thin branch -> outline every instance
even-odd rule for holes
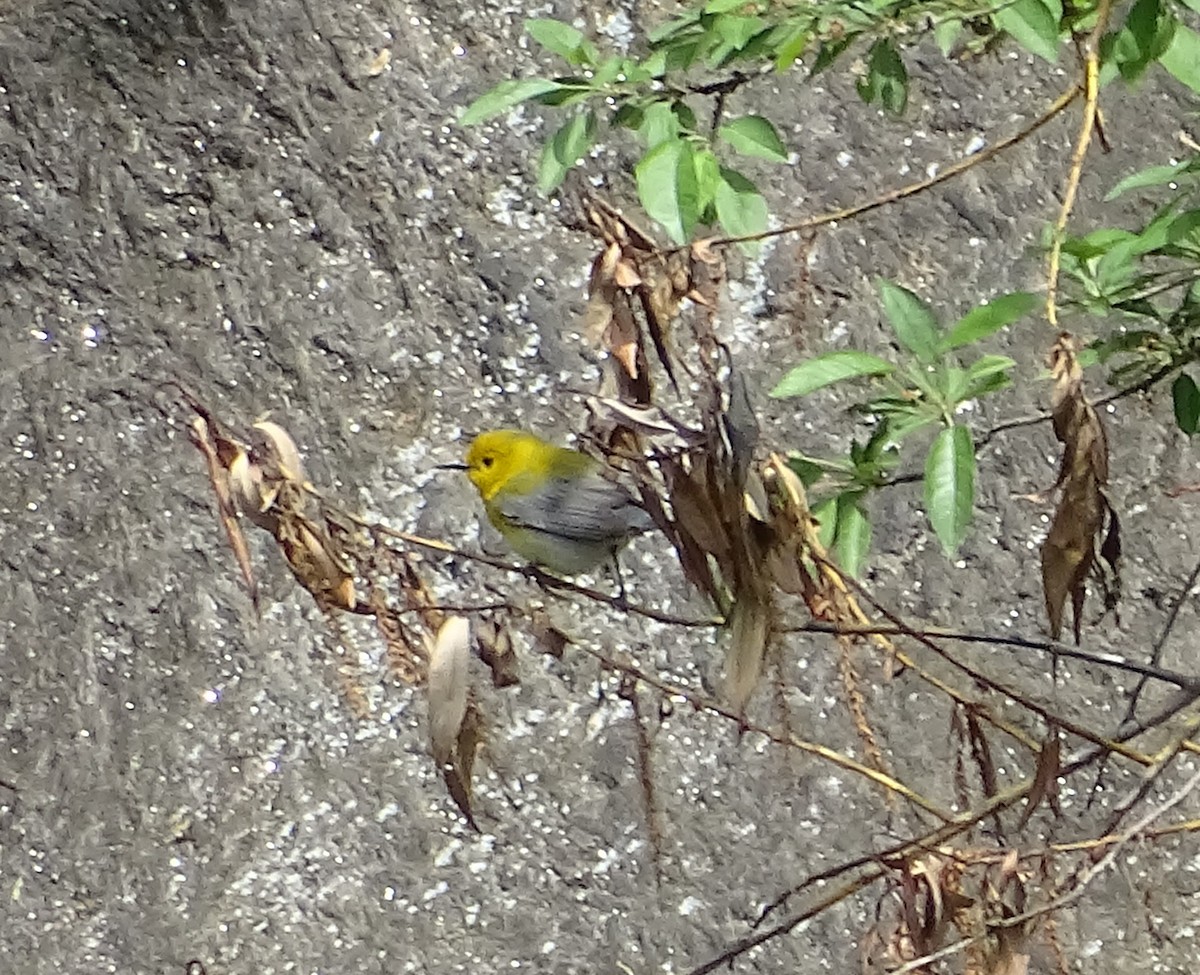
[[[906,635],[919,634],[933,638],[1040,651],[1062,657],[1076,659],[1101,666],[1106,666],[1142,676],[1143,682],[1152,679],[1161,681],[1189,691],[1200,691],[1200,678],[1159,667],[1156,660],[1151,664],[1141,664],[1114,654],[1088,652],[1056,641],[970,632],[939,628],[908,629],[892,624],[852,626],[817,621],[787,628],[780,632],[814,632],[835,635]]]
[[[1151,656],[1151,664],[1156,667],[1160,662],[1163,650],[1178,619],[1181,610],[1200,576],[1200,560],[1198,560],[1191,570],[1177,599],[1173,604],[1159,635],[1155,642]],[[1149,678],[1144,674],[1133,691],[1122,724],[1122,728],[1134,720],[1140,696]]]
[[[971,828],[979,822],[1018,802],[1027,795],[1033,784],[1030,778],[998,794],[980,807],[957,816],[953,821],[935,829],[919,838],[872,859],[862,873],[771,928],[737,941],[718,956],[689,971],[686,975],[707,975],[752,949],[788,933],[800,924],[886,876],[889,869],[882,859],[885,855],[889,861],[905,860],[922,851],[943,844]]]
[[[1038,715],[1049,724],[1056,725],[1072,734],[1108,751],[1117,753],[1138,764],[1148,767],[1154,763],[1152,758],[1118,741],[1104,737],[1061,715],[1053,713],[1050,708],[1035,701],[1011,687],[960,661],[927,636],[908,625],[897,615],[883,605],[858,581],[847,577],[846,581],[877,611],[905,634],[920,643],[957,669],[966,674],[979,684],[1016,702],[1029,711]],[[819,561],[835,569],[830,563],[813,555],[814,560]]]
[[[1020,131],[971,156],[947,166],[935,176],[888,192],[876,198],[842,209],[809,218],[775,229],[754,234],[716,238],[708,242],[711,247],[757,241],[788,234],[800,232],[855,217],[925,191],[995,157],[1007,149],[1023,140],[1052,120],[1069,106],[1081,92],[1080,86],[1075,84],[1063,92],[1047,109],[1044,113]]]
[[[1062,909],[1077,901],[1093,881],[1112,866],[1119,851],[1132,839],[1140,835],[1158,818],[1182,801],[1200,786],[1200,769],[1177,791],[1161,804],[1153,807],[1116,838],[1104,855],[1082,872],[1069,890],[1045,904],[1011,917],[991,918],[986,923],[987,933],[965,938],[890,971],[887,975],[907,975],[957,953],[988,936],[995,929],[1020,927],[1029,921]]]
[[[1106,31],[1113,0],[1100,0],[1097,10],[1097,20],[1084,45],[1084,83],[1085,103],[1083,115],[1064,192],[1064,198],[1055,226],[1047,267],[1046,317],[1051,326],[1058,327],[1058,321],[1056,305],[1062,246],[1068,221],[1076,199],[1086,155],[1096,126],[1099,91],[1099,51],[1101,39]]]
[[[479,553],[468,552],[441,541],[367,522],[348,513],[343,513],[360,526],[379,535],[432,551],[460,558],[524,576],[547,589],[563,591],[597,602],[606,604],[615,609],[670,625],[692,628],[712,628],[724,625],[724,620],[719,617],[700,619],[676,616],[642,605],[632,604],[616,596],[551,575],[533,565],[513,563]]]
[[[899,795],[943,822],[953,822],[956,817],[894,778],[828,747],[779,732],[747,720],[745,715],[705,695],[698,694],[689,688],[666,680],[627,661],[618,660],[601,651],[583,644],[578,644],[577,648],[613,671],[630,676],[668,696],[683,698],[697,711],[707,712],[734,723],[741,732],[752,732],[760,734],[777,744],[803,751],[824,759],[842,768],[855,773]]]

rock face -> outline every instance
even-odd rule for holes
[[[592,660],[570,650],[556,661],[521,642],[521,685],[494,691],[474,672],[490,732],[476,781],[480,836],[459,820],[428,755],[422,696],[389,681],[371,630],[350,628],[374,710],[356,722],[339,695],[330,631],[271,548],[252,535],[264,611],[255,619],[218,525],[207,480],[166,381],[181,379],[218,411],[246,421],[269,410],[304,447],[309,476],[351,506],[400,528],[476,546],[477,506],[469,484],[433,466],[458,459],[463,437],[486,426],[522,425],[556,437],[578,428],[597,367],[576,326],[591,246],[532,185],[542,126],[532,110],[468,132],[453,125],[457,110],[499,79],[536,70],[515,5],[288,0],[49,0],[0,6],[0,972],[179,973],[195,957],[214,975],[335,972],[688,971],[747,933],[761,906],[803,878],[929,826],[907,812],[889,823],[880,795],[861,778],[680,707],[654,738],[662,880],[656,885],[629,707]],[[1075,123],[1062,120],[964,179],[824,233],[806,250],[785,239],[739,270],[723,320],[736,360],[759,392],[810,351],[883,342],[872,277],[894,277],[954,313],[995,292],[1036,286],[1041,264],[1025,252],[1052,210]],[[1063,79],[1047,66],[1009,59],[963,65],[918,53],[908,119],[894,123],[858,103],[845,71],[810,88],[776,77],[738,91],[735,110],[769,113],[798,155],[794,166],[753,170],[778,215],[808,215],[866,198],[958,157],[976,134],[995,140],[1049,104]],[[981,453],[977,527],[957,566],[937,552],[907,486],[879,497],[869,585],[890,607],[933,624],[1038,635],[1043,625],[1036,555],[1046,511],[1016,499],[1053,481],[1053,439],[1044,425],[998,437]],[[1088,648],[1144,657],[1190,563],[1195,515],[1161,489],[1194,476],[1195,459],[1170,428],[1168,404],[1124,400],[1109,418],[1115,493],[1127,516],[1124,627],[1091,627]],[[1095,886],[1059,932],[1082,972],[1191,970],[1196,889],[1169,849],[1154,849]],[[722,650],[712,634],[687,634],[541,596],[521,581],[476,565],[449,571],[434,559],[439,596],[451,603],[544,600],[570,635],[697,687],[713,686]],[[894,773],[945,806],[954,800],[947,703],[909,673],[887,684],[867,650],[859,651],[870,713]],[[1118,726],[1126,675],[1065,663],[1053,690],[1044,657],[976,648],[961,656],[1101,734]],[[1078,220],[1122,217],[1090,206],[1123,174],[1173,153],[1183,97],[1152,84],[1111,107],[1107,126],[1136,146],[1090,165]],[[859,746],[840,691],[836,647],[813,635],[784,645],[792,732],[857,755]],[[741,962],[746,971],[849,971],[879,888]],[[801,407],[759,399],[767,443],[823,453],[848,436],[835,396]],[[700,613],[671,561],[649,537],[632,546],[631,597]],[[979,421],[986,426],[1037,407],[1035,371],[1053,336],[1031,319],[994,346],[1020,360],[1025,382]],[[1040,811],[1026,836],[1069,840],[1094,834],[1110,808],[1083,809],[1087,783],[1072,778],[1061,823]],[[629,146],[614,138],[589,165],[614,200],[630,203]],[[611,21],[617,11],[586,4],[557,13]],[[1101,796],[1120,795],[1130,776],[1120,765]],[[1129,908],[1129,882],[1147,899],[1146,920]],[[1031,764],[997,740],[997,764]],[[754,713],[776,722],[768,691]]]

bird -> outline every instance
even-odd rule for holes
[[[602,465],[583,452],[551,444],[532,433],[514,429],[494,429],[478,434],[469,445],[465,465],[448,465],[463,469],[479,493],[488,519],[520,557],[565,577],[585,573],[608,561],[615,561],[616,555],[631,539],[654,528],[654,522],[626,488],[604,475]]]

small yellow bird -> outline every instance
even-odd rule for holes
[[[623,486],[603,476],[598,462],[582,452],[553,445],[525,431],[505,429],[484,432],[474,439],[467,452],[465,470],[482,498],[488,519],[518,555],[563,576],[587,572],[612,557],[634,537],[655,527],[652,520]]]

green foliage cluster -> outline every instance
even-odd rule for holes
[[[604,126],[634,132],[644,149],[634,171],[641,205],[677,243],[685,243],[698,225],[719,226],[730,236],[751,236],[766,230],[769,208],[755,184],[735,167],[738,155],[785,163],[790,155],[774,124],[758,114],[724,118],[724,96],[755,77],[742,70],[786,72],[804,60],[810,80],[865,45],[857,89],[863,100],[898,116],[907,106],[909,81],[901,51],[930,33],[944,52],[981,50],[1008,36],[1045,61],[1056,62],[1063,42],[1095,26],[1098,0],[1064,4],[1059,0],[1018,0],[1014,3],[943,0],[884,0],[783,3],[766,0],[709,0],[688,9],[646,36],[642,56],[604,53],[574,26],[551,19],[529,19],[525,30],[541,47],[565,61],[569,74],[504,81],[469,105],[460,122],[477,124],[528,102],[565,110],[568,116],[547,139],[538,168],[538,186],[552,192],[595,143]],[[1118,77],[1132,83],[1155,61],[1200,93],[1200,35],[1180,23],[1172,0],[1136,0],[1122,26],[1105,37],[1102,83]],[[718,98],[710,119],[703,125],[694,106],[708,95]],[[719,82],[696,83],[696,75],[728,70],[733,73]],[[1200,11],[1200,0],[1185,0],[1187,6]]]
[[[1177,426],[1190,436],[1200,430],[1200,388],[1186,367],[1200,359],[1200,157],[1200,152],[1177,164],[1151,167],[1122,180],[1108,195],[1109,200],[1126,193],[1168,191],[1150,219],[1136,231],[1102,227],[1084,236],[1068,238],[1063,244],[1063,269],[1075,283],[1075,304],[1095,318],[1115,317],[1118,326],[1092,344],[1087,361],[1111,365],[1110,382],[1119,386],[1147,386],[1174,376],[1172,391]]]
[[[1183,21],[1200,10],[1200,0],[1136,0],[1116,13],[1101,0],[819,0],[709,0],[691,6],[638,41],[635,53],[606,54],[574,27],[548,18],[527,21],[527,32],[539,45],[565,62],[569,70],[553,77],[505,81],[480,97],[463,113],[462,124],[476,124],[530,102],[567,112],[544,146],[538,172],[539,187],[550,193],[593,147],[604,128],[632,132],[642,147],[633,173],[641,205],[677,244],[687,243],[699,226],[718,226],[731,238],[752,238],[767,230],[769,209],[757,186],[737,167],[747,156],[785,164],[790,150],[771,121],[758,114],[727,115],[727,96],[760,76],[804,67],[808,80],[853,56],[859,97],[893,115],[904,113],[910,89],[905,50],[930,35],[945,55],[978,53],[1009,39],[1044,61],[1056,62],[1064,47],[1104,28],[1098,44],[1100,86],[1137,83],[1155,64],[1200,95],[1200,35]],[[958,549],[970,525],[976,480],[974,439],[960,418],[965,406],[1011,385],[1013,361],[1003,356],[966,353],[980,341],[1035,309],[1034,297],[1024,293],[998,296],[944,329],[922,299],[893,283],[880,283],[884,315],[905,353],[894,362],[861,351],[837,351],[792,368],[771,394],[795,398],[840,381],[868,382],[869,390],[853,407],[869,421],[871,433],[836,461],[794,455],[793,466],[810,485],[826,477],[818,510],[827,539],[849,571],[858,572],[870,545],[869,493],[890,482],[902,449],[919,430],[938,428],[924,455],[924,503],[931,525],[948,553]],[[1200,154],[1181,162],[1149,168],[1122,181],[1110,194],[1165,192],[1152,217],[1136,230],[1104,228],[1061,241],[1061,265],[1075,309],[1115,324],[1091,345],[1085,361],[1109,364],[1113,383],[1150,385],[1171,380],[1177,425],[1189,435],[1200,429],[1200,385],[1187,370],[1200,356]]]
[[[1034,295],[1021,292],[1003,295],[969,312],[948,329],[943,329],[930,306],[910,291],[885,280],[879,283],[886,319],[907,356],[898,364],[858,351],[839,351],[817,356],[792,369],[770,393],[777,398],[803,396],[825,386],[852,378],[871,377],[879,381],[870,395],[856,403],[855,410],[871,418],[874,428],[864,444],[853,441],[846,460],[824,461],[799,454],[792,455],[791,465],[809,488],[829,474],[835,491],[813,510],[822,527],[823,542],[837,553],[841,566],[856,575],[869,551],[871,528],[866,499],[869,492],[885,484],[899,461],[899,447],[909,436],[930,425],[940,428],[927,451],[924,469],[924,505],[934,531],[948,553],[959,547],[969,526],[974,502],[976,473],[974,441],[970,429],[956,418],[964,405],[1010,386],[1014,360],[1005,356],[982,354],[965,365],[960,361],[965,350],[1032,311],[1038,303]]]

